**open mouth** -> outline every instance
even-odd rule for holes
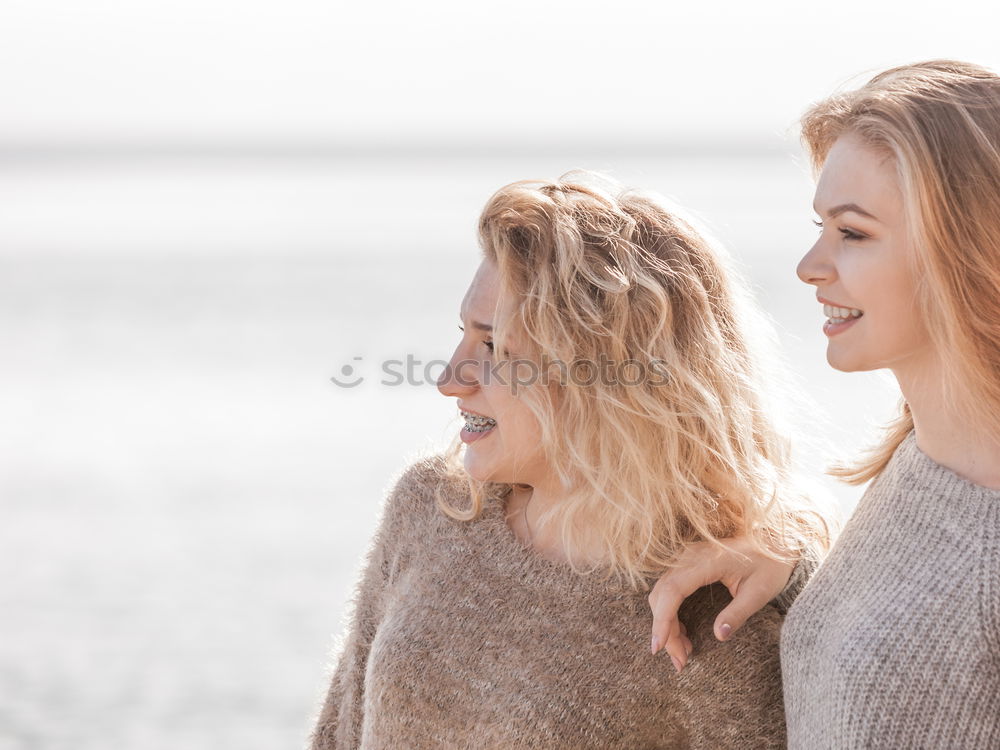
[[[823,304],[823,311],[830,323],[841,323],[861,317],[865,314],[861,310],[852,308],[835,306],[827,304]]]
[[[465,424],[464,429],[469,432],[476,433],[486,432],[496,427],[497,423],[494,419],[469,412],[461,411],[462,416],[465,420]]]

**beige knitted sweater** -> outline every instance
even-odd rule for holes
[[[464,481],[445,478],[440,455],[416,462],[405,471],[386,502],[353,603],[353,611],[311,742],[313,750],[357,748],[403,750],[427,748],[584,749],[591,748],[781,748],[786,741],[777,643],[786,601],[769,604],[725,644],[712,636],[713,619],[730,596],[721,584],[702,588],[680,610],[696,650],[682,674],[677,675],[666,653],[650,655],[651,616],[646,594],[613,582],[576,574],[568,566],[545,559],[521,544],[505,523],[501,498],[490,498],[481,517],[469,523],[452,520],[436,508],[430,487],[440,485],[461,506],[468,497]]]
[[[1000,492],[972,484],[933,461],[920,450],[911,431],[880,475],[873,480],[826,561],[789,610],[781,641],[790,749],[796,750],[882,748],[1000,750]]]

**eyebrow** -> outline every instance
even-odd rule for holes
[[[845,212],[853,212],[872,219],[878,221],[877,217],[865,210],[855,203],[847,203],[833,207],[827,214],[827,218],[834,218]],[[822,212],[814,208],[817,213],[822,215]]]
[[[470,324],[472,328],[482,331],[489,332],[493,331],[493,326],[477,321],[472,321]],[[459,316],[460,320],[464,320],[460,310]]]

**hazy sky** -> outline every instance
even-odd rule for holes
[[[1000,6],[979,2],[846,2],[805,4],[788,0],[767,3],[621,2],[510,0],[506,2],[384,2],[350,3],[308,0],[5,0],[0,11],[0,143],[292,142],[455,143],[662,140],[723,136],[755,142],[783,136],[804,106],[855,74],[921,58],[954,56],[998,67],[1000,52],[995,40]]]

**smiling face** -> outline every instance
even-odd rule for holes
[[[542,449],[541,428],[536,417],[512,386],[509,367],[494,368],[497,361],[493,351],[492,334],[496,315],[508,315],[504,307],[498,308],[500,281],[496,265],[486,259],[479,267],[462,303],[461,312],[463,335],[447,367],[438,380],[437,387],[444,396],[457,397],[460,411],[488,418],[465,423],[461,436],[466,445],[464,464],[471,477],[483,481],[518,483],[538,486],[549,473]],[[506,354],[508,359],[517,359],[517,352]],[[521,384],[519,392],[523,393],[525,386]]]
[[[827,359],[830,365],[841,371],[864,371],[890,367],[895,372],[925,366],[933,354],[917,291],[917,282],[911,259],[912,249],[905,224],[902,195],[892,161],[850,133],[836,140],[827,157],[816,189],[814,207],[821,220],[821,233],[817,242],[798,264],[798,275],[804,282],[814,285],[828,319],[822,328],[828,337]]]

